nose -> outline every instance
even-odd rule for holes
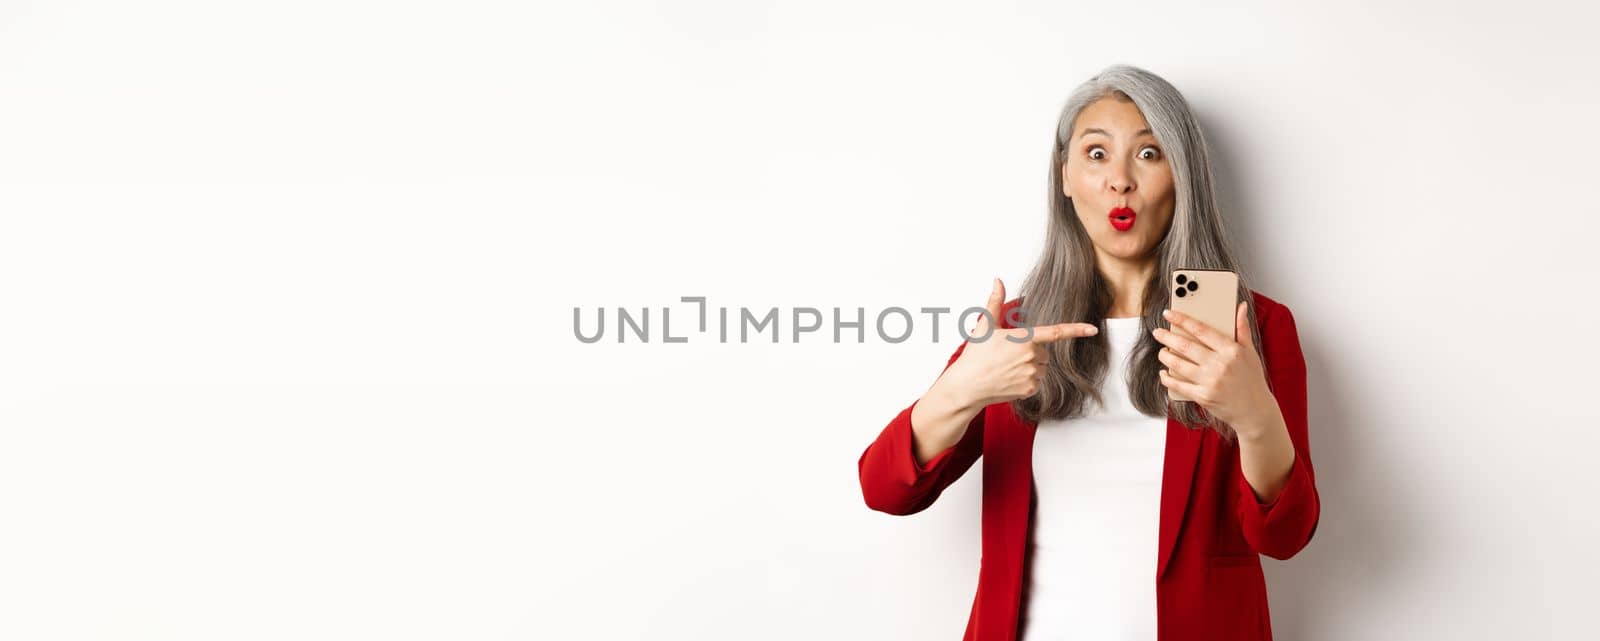
[[[1114,165],[1107,175],[1107,185],[1110,190],[1119,195],[1126,194],[1135,188],[1135,183],[1125,165],[1120,163],[1114,163]]]

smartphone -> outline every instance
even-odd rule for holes
[[[1238,302],[1238,277],[1235,272],[1226,270],[1188,269],[1173,269],[1169,279],[1171,308],[1208,325],[1236,341],[1235,325]],[[1198,342],[1197,338],[1169,321],[1166,328],[1176,334]],[[1172,401],[1191,401],[1170,387],[1167,392]]]

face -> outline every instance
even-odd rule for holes
[[[1062,179],[1064,195],[1071,199],[1079,219],[1100,252],[1129,261],[1148,260],[1169,229],[1175,206],[1174,180],[1168,161],[1142,114],[1134,103],[1111,97],[1096,100],[1078,114],[1069,142],[1063,151]],[[1117,219],[1114,215],[1127,215],[1126,219]]]

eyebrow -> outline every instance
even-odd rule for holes
[[[1110,137],[1109,133],[1102,129],[1096,128],[1086,128],[1080,132],[1079,138],[1089,135],[1089,134],[1096,133]],[[1134,137],[1153,133],[1147,127],[1146,129],[1142,129],[1134,134]]]

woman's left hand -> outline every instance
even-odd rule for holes
[[[1255,349],[1256,339],[1249,324],[1246,304],[1241,302],[1237,308],[1235,334],[1241,339],[1237,341],[1196,319],[1170,308],[1162,314],[1174,327],[1181,328],[1199,340],[1192,340],[1162,328],[1156,328],[1153,333],[1156,339],[1167,346],[1158,352],[1158,358],[1168,367],[1159,373],[1163,385],[1198,403],[1210,414],[1241,432],[1271,423],[1261,419],[1277,411],[1277,403],[1267,384],[1263,366]]]

